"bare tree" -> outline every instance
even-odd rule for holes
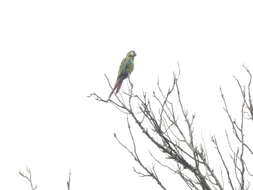
[[[122,142],[115,133],[114,136],[116,140],[132,157],[136,162],[140,169],[134,168],[134,172],[143,177],[148,177],[153,179],[159,186],[163,190],[169,189],[166,183],[159,174],[159,169],[166,168],[171,173],[177,174],[190,189],[201,190],[222,190],[227,189],[238,190],[236,189],[245,190],[249,189],[251,173],[246,161],[246,156],[252,156],[253,152],[249,145],[245,139],[245,120],[249,121],[253,121],[253,108],[251,96],[251,81],[252,77],[250,72],[245,66],[244,68],[249,76],[249,80],[246,86],[242,85],[236,77],[235,80],[239,88],[242,99],[242,105],[240,109],[240,121],[238,122],[234,119],[230,112],[224,95],[221,89],[220,90],[225,112],[229,119],[233,132],[231,135],[224,129],[230,151],[228,155],[224,155],[215,136],[210,139],[216,149],[217,154],[220,159],[221,166],[212,165],[209,159],[211,152],[207,152],[204,142],[197,141],[196,132],[194,126],[195,114],[189,114],[183,102],[179,85],[180,68],[178,74],[173,74],[173,81],[166,91],[162,90],[158,81],[156,90],[150,95],[144,91],[140,96],[134,92],[134,87],[129,79],[129,86],[127,91],[114,96],[113,99],[104,99],[95,93],[91,93],[90,97],[94,97],[97,101],[110,104],[126,115],[129,137],[132,146],[126,145],[127,143]],[[138,150],[138,145],[136,142],[136,127],[143,134],[147,141],[153,145],[160,154],[155,154],[150,151],[148,152],[152,161],[148,163],[144,160]],[[112,90],[112,86],[107,76],[105,75],[108,85]],[[236,140],[237,144],[231,143],[232,137]],[[226,156],[232,161],[230,166]],[[226,176],[222,176],[225,171]]]

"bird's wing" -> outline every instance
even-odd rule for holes
[[[124,73],[125,73],[127,65],[127,61],[126,58],[124,58],[121,63],[118,73],[118,77],[117,78],[123,74]]]
[[[132,62],[131,62],[127,64],[127,68],[126,69],[128,73],[131,73],[133,71],[134,67],[134,63]]]

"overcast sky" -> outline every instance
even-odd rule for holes
[[[115,141],[113,137],[115,131],[124,138],[128,136],[122,130],[126,125],[124,116],[111,106],[98,103],[86,97],[90,92],[96,92],[106,98],[110,91],[103,76],[105,72],[111,80],[115,80],[120,62],[129,50],[135,50],[137,54],[135,61],[135,69],[131,77],[137,91],[150,91],[155,87],[158,77],[164,85],[171,82],[172,73],[177,70],[177,63],[180,64],[182,77],[180,83],[184,101],[190,111],[197,114],[200,130],[209,136],[222,127],[216,122],[227,123],[219,95],[219,87],[222,86],[233,103],[238,96],[232,75],[241,77],[245,74],[242,68],[243,63],[252,69],[253,57],[253,6],[252,1],[232,0],[179,0],[175,1],[165,0],[89,0],[45,0],[41,1],[33,0],[1,0],[0,5],[0,178],[0,189],[11,190],[17,189],[24,190],[29,189],[28,184],[18,175],[18,171],[30,167],[33,173],[34,183],[38,184],[40,189],[66,189],[66,181],[69,169],[72,169],[72,189],[109,189],[113,190],[142,189],[150,190],[159,189],[155,183],[149,179],[136,177],[132,169],[134,163],[131,158]],[[177,177],[168,174],[167,180],[172,187],[181,183]],[[185,189],[184,184],[177,188]],[[125,83],[122,88],[127,88]],[[214,119],[210,120],[210,114]]]

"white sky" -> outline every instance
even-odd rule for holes
[[[137,177],[132,170],[134,163],[129,155],[112,139],[115,131],[124,138],[128,136],[122,130],[126,125],[124,116],[110,106],[100,104],[85,97],[90,93],[95,91],[106,97],[110,94],[104,78],[104,72],[113,80],[117,77],[118,66],[128,50],[134,49],[137,53],[135,69],[131,77],[137,91],[143,89],[149,91],[154,88],[158,77],[164,85],[170,82],[173,71],[176,71],[178,61],[182,70],[181,87],[184,101],[191,112],[195,112],[202,131],[208,136],[214,133],[217,129],[222,130],[219,122],[227,121],[222,110],[221,100],[219,96],[219,85],[223,86],[225,92],[236,105],[236,86],[232,75],[243,76],[242,64],[248,65],[252,70],[253,56],[253,6],[252,1],[232,0],[179,0],[175,1],[163,0],[130,0],[126,1],[114,0],[85,0],[59,1],[55,0],[29,1],[1,0],[0,5],[0,166],[0,189],[10,190],[17,189],[22,190],[29,189],[28,184],[16,174],[28,165],[32,170],[35,183],[39,185],[39,189],[66,189],[66,181],[69,168],[72,168],[72,189],[144,189],[149,190],[160,189],[152,180]],[[170,185],[174,186],[180,183],[174,176],[167,175]],[[208,130],[203,129],[203,123]]]

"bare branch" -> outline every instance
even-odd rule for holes
[[[32,174],[30,169],[28,167],[26,170],[26,173],[19,171],[19,175],[28,181],[30,185],[31,189],[32,190],[36,190],[37,189],[37,185],[34,185],[32,179]]]
[[[67,183],[67,190],[70,190],[71,178],[71,170],[69,170],[69,173]]]

